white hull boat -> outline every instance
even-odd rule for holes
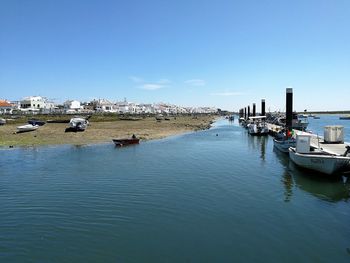
[[[281,152],[288,153],[289,153],[289,149],[290,147],[294,147],[296,146],[296,142],[294,138],[290,138],[288,139],[283,139],[279,140],[277,139],[273,139],[274,143],[274,147],[281,151]]]
[[[320,172],[329,175],[347,170],[350,168],[350,157],[344,156],[334,155],[320,151],[311,151],[308,153],[298,153],[294,147],[289,147],[289,153],[290,159],[296,164],[301,167]]]
[[[2,118],[0,118],[0,125],[2,125],[6,124],[6,120]]]
[[[26,124],[28,125],[18,126],[17,128],[17,132],[26,132],[33,131],[37,129],[38,129],[39,126],[38,125]]]
[[[75,117],[77,118],[72,118],[70,121],[69,126],[70,124],[70,128],[80,131],[84,131],[87,127],[89,123],[88,120],[84,119],[85,118],[81,118]]]
[[[249,117],[249,122],[251,122],[247,125],[248,131],[248,133],[251,135],[267,135],[269,132],[269,130],[267,125],[265,121],[266,117],[267,116],[256,116],[254,117]]]

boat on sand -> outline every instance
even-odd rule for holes
[[[137,139],[135,135],[134,134],[131,138],[115,139],[113,139],[114,144],[119,147],[130,145],[137,144],[139,144],[140,139],[138,137]]]
[[[26,132],[33,131],[37,129],[38,129],[39,126],[38,125],[26,124],[27,125],[18,126],[17,129],[17,133]]]

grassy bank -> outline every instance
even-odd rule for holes
[[[181,133],[209,128],[210,123],[214,120],[215,116],[204,115],[195,117],[191,116],[182,116],[172,117],[167,121],[164,120],[160,122],[156,121],[154,117],[145,117],[136,121],[124,120],[109,116],[101,116],[97,115],[90,118],[90,124],[84,132],[70,133],[65,133],[65,129],[69,125],[62,123],[48,123],[40,127],[35,131],[23,133],[16,133],[16,127],[20,125],[25,124],[28,117],[21,117],[12,122],[0,127],[0,147],[19,146],[32,146],[65,144],[80,145],[105,142],[110,142],[114,138],[130,137],[133,134],[144,140],[156,139]],[[44,119],[40,116],[35,118],[45,120],[50,119],[47,117]]]

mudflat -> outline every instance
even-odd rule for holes
[[[16,133],[16,127],[26,123],[13,123],[0,126],[0,147],[34,146],[47,145],[57,145],[64,144],[81,145],[108,142],[112,143],[112,139],[119,138],[129,138],[134,134],[142,140],[160,139],[169,136],[192,131],[207,129],[217,116],[209,115],[202,115],[200,116],[182,116],[172,117],[167,120],[158,121],[153,117],[148,117],[137,120],[119,120],[121,119],[112,120],[109,118],[104,121],[100,119],[95,121],[92,117],[90,123],[85,132],[64,132],[69,124],[65,123],[47,123],[34,131],[22,133]]]

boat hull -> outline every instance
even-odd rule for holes
[[[137,144],[139,144],[139,139],[135,138],[131,138],[133,139],[113,139],[114,144],[119,147],[130,145]]]
[[[26,124],[28,125],[18,126],[17,129],[17,133],[26,132],[33,131],[37,129],[38,129],[39,126],[35,126],[31,124]]]
[[[291,147],[295,147],[296,145],[296,141],[294,139],[280,140],[274,139],[274,147],[278,149],[280,151],[285,153],[289,153],[289,148]]]
[[[289,147],[289,153],[290,159],[296,164],[301,167],[312,170],[329,175],[331,175],[337,172],[341,172],[347,170],[349,167],[350,161],[350,157],[337,156],[328,154],[314,153],[310,153],[306,154],[302,153],[297,153],[293,147]]]

